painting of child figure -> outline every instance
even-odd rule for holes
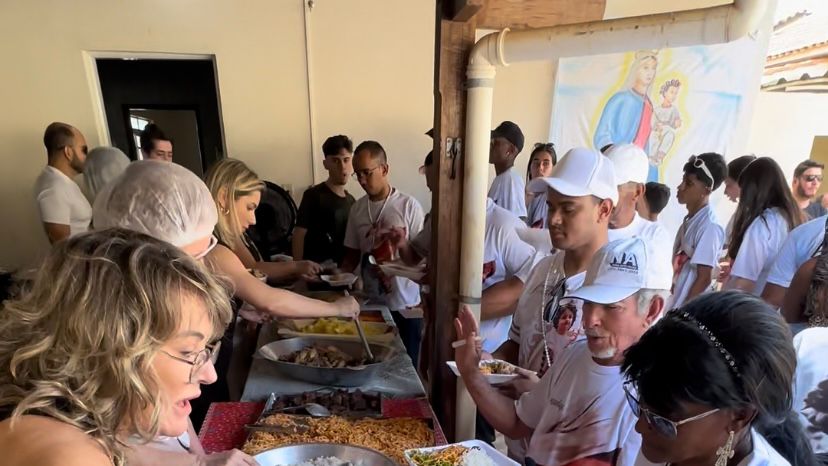
[[[665,157],[670,151],[676,139],[676,133],[682,123],[681,116],[675,104],[682,84],[677,78],[665,82],[660,89],[661,103],[654,108],[652,119],[652,131],[650,136],[649,151],[650,170],[648,180],[656,182],[660,179],[658,170]]]

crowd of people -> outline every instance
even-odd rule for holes
[[[493,443],[496,431],[505,435],[510,457],[526,465],[701,465],[736,466],[828,464],[828,329],[828,235],[828,213],[818,195],[823,166],[810,160],[798,165],[791,184],[772,158],[744,156],[729,161],[713,151],[690,156],[674,195],[688,213],[675,236],[658,220],[672,193],[669,187],[649,181],[651,167],[645,152],[634,144],[610,144],[599,150],[574,147],[559,158],[554,143],[535,143],[524,176],[513,166],[526,141],[519,125],[506,120],[492,131],[489,160],[496,174],[487,198],[480,316],[462,308],[455,321],[457,367],[478,409],[477,437]],[[262,255],[248,236],[266,185],[244,162],[227,157],[212,165],[202,179],[173,161],[173,140],[153,124],[140,137],[142,160],[134,161],[112,146],[89,149],[83,135],[71,125],[53,122],[43,134],[48,162],[33,188],[44,230],[53,246],[26,291],[0,308],[0,447],[6,464],[177,464],[244,465],[257,463],[239,450],[206,454],[195,435],[211,402],[238,400],[244,380],[238,377],[252,353],[239,332],[278,317],[358,317],[361,305],[351,296],[327,303],[270,284],[299,281],[316,288],[323,270],[358,274],[360,296],[390,309],[409,356],[426,378],[434,337],[425,284],[431,280],[432,220],[415,198],[390,184],[391,157],[378,141],[366,140],[355,146],[346,135],[330,136],[322,146],[328,179],[304,192],[292,238],[292,261],[274,261]],[[482,359],[498,359],[516,365],[518,377],[505,385],[491,386],[477,368]],[[420,282],[384,273],[379,265],[388,260],[426,268]],[[710,198],[721,186],[737,211],[725,226],[717,217]],[[429,152],[421,169],[429,190],[436,186],[439,166]],[[353,176],[365,194],[357,200],[345,187]]]

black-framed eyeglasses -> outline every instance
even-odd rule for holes
[[[351,175],[356,179],[369,177],[374,171],[382,167],[384,165],[379,165],[375,167],[374,168],[356,171]]]
[[[823,175],[807,175],[802,178],[807,182],[812,182],[817,181],[822,182],[823,180]]]
[[[178,361],[191,365],[189,376],[188,383],[194,383],[194,376],[208,361],[214,364],[216,360],[221,344],[221,341],[213,345],[209,345],[199,352],[191,359],[176,356],[162,349],[161,352],[171,358]]]
[[[647,409],[640,406],[640,401],[631,393],[632,386],[632,382],[626,382],[623,386],[627,401],[634,415],[640,418],[643,414],[645,419],[652,428],[660,434],[672,439],[676,438],[678,434],[678,427],[685,424],[707,417],[721,410],[717,408],[686,419],[679,421],[673,421],[664,417],[654,413]]]

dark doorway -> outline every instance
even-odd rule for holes
[[[104,59],[96,60],[111,142],[134,160],[138,158],[139,145],[137,137],[144,125],[151,122],[156,123],[173,141],[173,161],[187,167],[200,177],[212,163],[222,158],[224,153],[214,64],[212,60]]]

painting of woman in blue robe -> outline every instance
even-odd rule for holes
[[[649,96],[656,73],[658,64],[657,51],[653,50],[636,52],[634,61],[631,67],[626,81],[622,89],[614,94],[606,103],[595,131],[593,142],[595,148],[602,148],[610,144],[618,144],[631,143],[640,147],[649,154],[648,144],[652,127],[653,105]],[[648,181],[658,181],[658,168],[651,165]]]

